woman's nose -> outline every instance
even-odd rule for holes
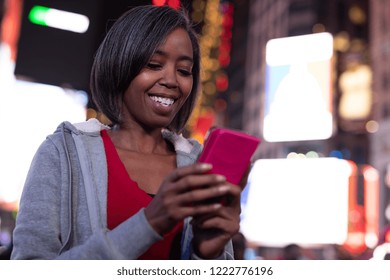
[[[174,70],[174,67],[166,67],[163,72],[162,75],[163,75],[159,83],[169,88],[174,88],[178,86],[177,76],[177,72],[175,68]]]

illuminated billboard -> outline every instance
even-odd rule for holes
[[[348,161],[335,158],[290,158],[288,159],[262,159],[256,161],[250,173],[247,186],[243,194],[242,204],[241,231],[249,241],[263,246],[280,247],[293,243],[304,245],[339,244],[344,244],[348,237],[349,207],[349,180],[353,171]]]
[[[0,120],[3,130],[8,132],[13,137],[0,137],[0,169],[4,171],[0,177],[0,207],[5,206],[11,210],[17,210],[20,197],[31,162],[36,151],[47,135],[53,133],[61,122],[66,120],[72,123],[77,123],[85,120],[86,116],[86,109],[87,97],[85,92],[69,90],[65,90],[59,87],[43,84],[20,81],[16,81],[9,86],[5,83],[0,83],[0,92],[8,92],[0,97]],[[7,71],[0,71],[0,74],[10,75]],[[11,67],[5,70],[12,71]]]
[[[328,32],[315,34],[273,39],[266,44],[266,71],[264,112],[263,125],[263,136],[266,141],[274,142],[326,139],[332,136],[333,130],[332,105],[332,76],[333,37]]]

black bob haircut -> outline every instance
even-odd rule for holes
[[[137,6],[127,11],[112,25],[97,51],[93,63],[91,73],[91,91],[92,101],[99,111],[103,113],[111,121],[112,125],[121,124],[121,104],[124,93],[132,81],[147,64],[157,48],[164,40],[168,34],[178,28],[182,28],[187,31],[191,41],[193,49],[193,65],[192,69],[193,85],[190,95],[170,124],[168,128],[176,132],[181,132],[185,126],[191,114],[196,103],[197,95],[200,83],[200,53],[197,33],[194,31],[192,23],[184,10],[176,10],[168,6],[157,6],[147,5],[145,6]]]

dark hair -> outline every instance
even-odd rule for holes
[[[200,82],[200,59],[198,38],[196,32],[193,30],[191,21],[184,10],[176,10],[168,6],[157,6],[147,5],[132,8],[123,14],[112,26],[97,51],[92,68],[91,75],[91,88],[92,100],[97,109],[107,116],[113,124],[121,124],[121,118],[120,114],[123,95],[131,82],[148,62],[157,48],[164,40],[169,33],[178,28],[182,28],[187,31],[191,41],[193,49],[193,66],[192,70],[193,82],[193,87],[188,98],[168,127],[176,132],[180,132],[186,124],[196,103],[197,94]]]

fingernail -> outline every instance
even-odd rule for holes
[[[216,178],[218,182],[225,182],[226,181],[226,177],[222,175],[217,175],[217,178]]]
[[[227,185],[223,185],[219,187],[218,188],[219,192],[224,192],[228,191],[230,187]]]
[[[214,204],[213,207],[214,209],[218,209],[222,207],[222,204],[218,203],[219,204]]]
[[[203,163],[199,165],[199,169],[202,171],[207,171],[211,169],[212,169],[212,165],[207,163]]]

